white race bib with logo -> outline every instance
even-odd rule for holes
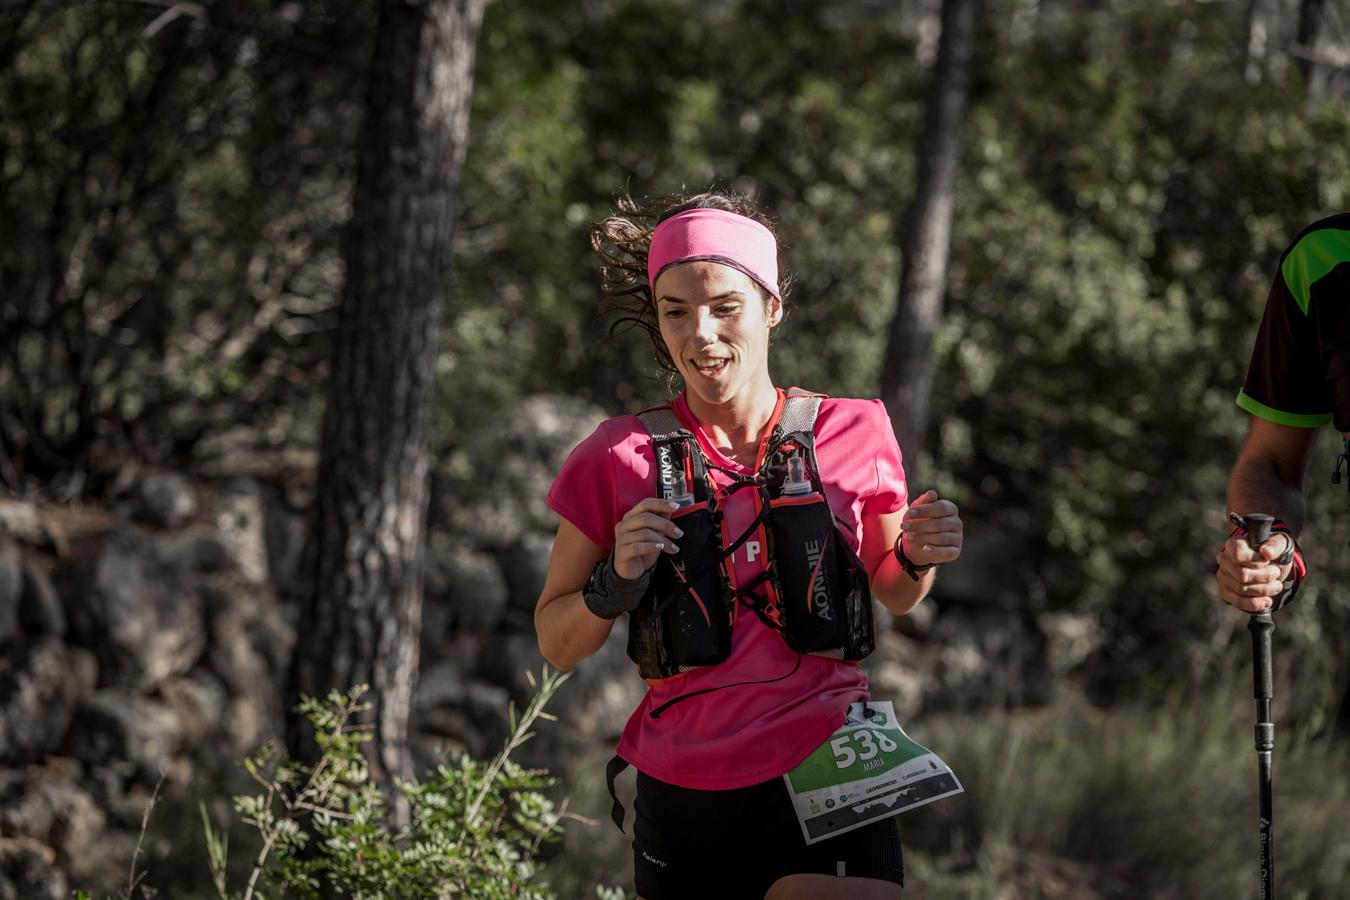
[[[940,758],[908,737],[898,722],[891,701],[851,703],[844,724],[804,761],[784,776],[807,845],[964,791],[953,772]]]

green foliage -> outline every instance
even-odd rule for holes
[[[1277,254],[1301,227],[1350,199],[1350,106],[1341,96],[1312,109],[1297,77],[1247,83],[1239,53],[1248,23],[1238,5],[1133,2],[1055,11],[1012,29],[1027,5],[993,2],[981,36],[964,143],[926,474],[964,508],[971,536],[1009,541],[1014,570],[988,576],[1016,586],[1031,608],[1082,612],[1104,623],[1109,646],[1092,667],[1103,697],[1120,690],[1152,691],[1205,672],[1228,631],[1205,571],[1224,528],[1222,492],[1246,418],[1233,404]],[[24,240],[0,243],[0,484],[14,491],[113,492],[128,455],[162,463],[206,455],[229,429],[251,431],[244,444],[312,450],[317,441],[325,356],[342,275],[337,236],[345,216],[372,4],[223,0],[150,29],[163,10],[144,4],[8,4],[0,28],[0,222],[24,224]],[[589,399],[618,414],[667,395],[642,334],[610,341],[596,316],[597,276],[585,233],[624,189],[640,195],[717,183],[756,194],[778,218],[797,287],[772,357],[774,378],[842,395],[874,395],[898,278],[897,236],[911,191],[925,71],[900,12],[867,4],[741,0],[711,6],[666,0],[556,0],[545,15],[518,0],[490,4],[482,30],[439,377],[435,478],[442,507],[501,489],[486,473],[503,455],[494,425],[526,396],[546,391]],[[1326,588],[1350,575],[1350,561],[1331,538],[1344,501],[1312,481],[1306,544],[1315,566],[1299,648],[1322,655],[1324,682],[1346,683],[1350,657],[1333,639],[1350,628],[1350,600]],[[1303,712],[1325,718],[1340,699],[1322,691]]]
[[[258,427],[254,443],[266,445],[310,427],[318,412],[312,385],[327,347],[322,340],[342,271],[335,252],[352,154],[360,53],[347,57],[333,48],[362,47],[369,16],[363,4],[306,3],[307,20],[297,24],[298,6],[245,0],[163,9],[155,5],[34,0],[0,10],[0,160],[0,222],[24,235],[0,247],[0,482],[11,490],[66,495],[105,490],[130,455],[160,464],[245,421]]]
[[[242,763],[261,791],[234,797],[238,819],[257,832],[261,845],[243,890],[231,890],[227,884],[228,844],[202,806],[201,812],[213,883],[220,900],[245,900],[281,892],[300,897],[323,897],[334,891],[366,900],[385,900],[468,896],[486,898],[550,898],[551,890],[537,881],[535,857],[542,843],[557,839],[562,812],[543,792],[555,783],[544,771],[522,768],[509,755],[531,737],[535,720],[549,717],[542,708],[568,676],[544,670],[534,698],[520,717],[510,710],[511,734],[501,752],[488,763],[463,755],[419,780],[397,782],[396,789],[410,810],[409,825],[395,831],[386,814],[392,798],[370,779],[361,746],[369,740],[369,727],[356,721],[369,705],[361,701],[364,685],[345,695],[335,692],[323,701],[306,697],[300,708],[313,726],[320,757],[311,767],[287,759],[268,743]]]
[[[939,476],[963,502],[973,533],[994,529],[1014,537],[1025,593],[1034,607],[1072,610],[1094,616],[1106,626],[1108,650],[1093,672],[1102,691],[1157,689],[1194,674],[1223,623],[1206,568],[1224,534],[1224,488],[1246,417],[1233,407],[1278,254],[1303,226],[1329,212],[1327,197],[1343,197],[1350,178],[1333,164],[1350,135],[1350,106],[1341,100],[1308,113],[1300,84],[1272,80],[1253,88],[1230,50],[1241,22],[1217,6],[1138,3],[1112,11],[1069,14],[1025,45],[986,39],[979,70],[984,73],[969,117],[954,239],[940,378],[933,397]],[[1312,517],[1309,534],[1335,530],[1333,522]],[[1331,584],[1345,572],[1338,561],[1325,574]],[[1344,623],[1344,608],[1327,613]]]
[[[1250,896],[1257,885],[1257,778],[1246,680],[1236,680],[1223,690],[1178,691],[1153,706],[1125,702],[1107,714],[1078,702],[1064,702],[1035,714],[996,714],[977,719],[932,717],[924,727],[924,738],[953,766],[967,791],[960,796],[907,814],[900,820],[908,869],[932,898],[991,898],[1001,896],[1064,896],[1185,898]],[[1350,792],[1349,744],[1280,725],[1275,763],[1275,821],[1282,896],[1340,897],[1350,868],[1337,828]],[[1060,884],[1080,893],[1057,893]]]

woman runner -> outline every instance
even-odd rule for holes
[[[767,217],[740,195],[713,192],[641,205],[624,197],[617,214],[592,227],[592,242],[601,259],[606,304],[648,332],[661,366],[682,378],[684,388],[656,420],[629,415],[606,420],[570,454],[547,497],[561,519],[535,618],[541,652],[555,667],[567,671],[602,647],[619,616],[629,611],[629,647],[650,687],[624,729],[616,757],[638,769],[633,848],[637,891],[642,898],[891,899],[901,897],[903,867],[897,822],[891,817],[807,846],[783,778],[842,725],[849,704],[868,697],[867,679],[855,659],[870,649],[870,624],[863,631],[841,595],[870,604],[866,591],[896,615],[909,611],[931,590],[935,566],[958,558],[964,531],[955,505],[929,491],[909,503],[899,447],[881,401],[817,398],[775,387],[767,365],[771,333],[784,316],[776,240]],[[839,649],[801,629],[834,627],[846,617],[850,623]],[[825,521],[792,518],[809,505]]]

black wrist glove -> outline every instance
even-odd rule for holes
[[[635,581],[620,577],[613,566],[613,553],[594,567],[582,592],[585,604],[592,613],[604,619],[614,619],[636,607],[646,592],[651,579],[652,569],[647,569]]]

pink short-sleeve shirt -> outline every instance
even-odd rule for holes
[[[697,669],[681,677],[653,683],[624,728],[616,753],[648,776],[688,788],[719,791],[743,787],[783,775],[810,754],[841,724],[848,704],[869,695],[866,677],[857,666],[806,654],[799,662],[778,633],[750,613],[736,616],[730,658],[718,665]],[[908,503],[901,456],[887,413],[880,401],[827,398],[822,402],[816,424],[816,453],[827,499],[854,551],[859,549],[863,517],[900,511]],[[603,549],[613,547],[615,525],[638,501],[656,495],[653,451],[648,434],[636,415],[608,419],[572,451],[548,493],[548,505]],[[739,534],[754,517],[753,500],[747,490],[731,494],[721,506],[730,533]],[[749,540],[734,554],[737,582],[745,583],[765,567],[764,548]],[[715,465],[744,474],[754,473],[716,451],[700,427],[695,432],[704,453]],[[652,719],[650,713],[678,695],[745,681],[765,683],[731,686],[684,700]],[[681,394],[673,403],[686,422],[696,421]],[[713,476],[721,487],[730,477],[714,471]]]

